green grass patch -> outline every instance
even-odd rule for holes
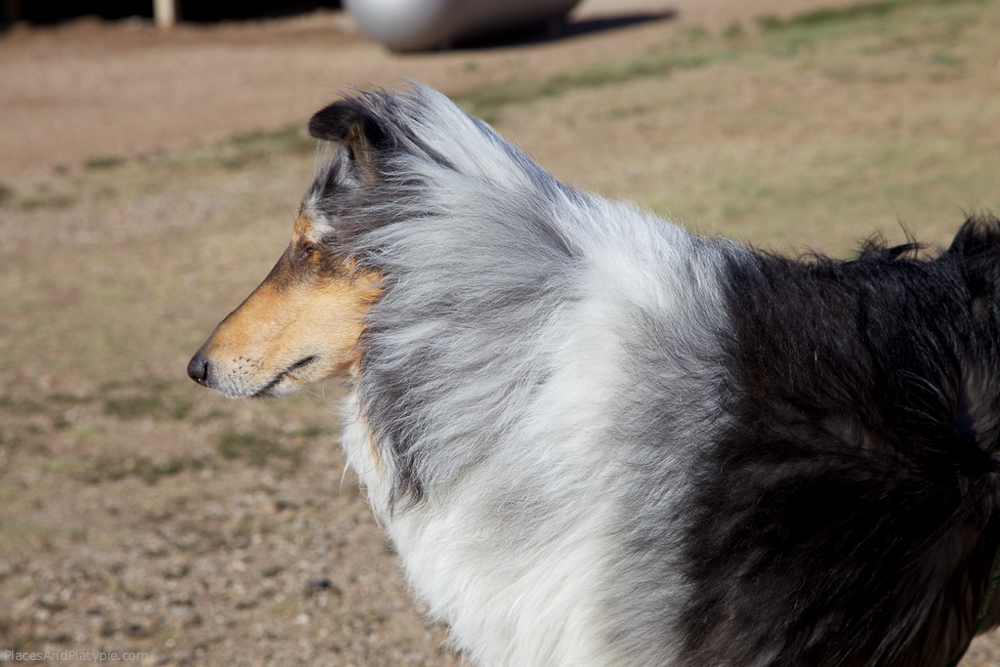
[[[193,404],[189,389],[183,384],[164,381],[155,381],[151,383],[109,383],[105,385],[105,392],[111,395],[103,399],[102,409],[104,414],[115,419],[130,420],[146,418],[161,421],[184,419],[192,412]]]
[[[228,141],[236,146],[263,147],[294,150],[306,147],[312,148],[315,143],[313,139],[309,137],[300,123],[294,123],[275,130],[261,130],[236,134]]]
[[[324,437],[332,435],[332,430],[325,427],[314,425],[307,425],[296,431],[294,435],[309,439],[313,438]]]
[[[217,165],[227,171],[234,171],[247,168],[278,155],[301,155],[310,154],[315,150],[316,140],[310,137],[301,123],[294,123],[275,130],[263,130],[237,134],[219,146],[214,159]]]
[[[689,38],[676,45],[658,49],[628,60],[612,60],[557,74],[539,81],[524,81],[519,79],[480,88],[454,97],[455,101],[469,113],[491,123],[497,123],[503,109],[509,106],[521,105],[548,98],[558,97],[573,91],[597,88],[643,78],[662,78],[679,69],[690,69],[733,57],[732,51],[701,45],[703,38]]]
[[[928,55],[928,61],[933,65],[951,68],[960,66],[963,64],[963,60],[946,52],[940,51],[935,51]]]
[[[34,396],[15,397],[4,395],[0,395],[0,409],[12,415],[19,415],[21,416],[35,414],[45,411],[48,406],[46,401]]]
[[[185,418],[191,411],[193,404],[191,400],[175,397],[164,398],[156,395],[137,395],[112,398],[104,400],[103,412],[110,417],[126,420],[149,418],[156,420],[180,420]]]
[[[105,156],[89,159],[84,162],[84,168],[92,170],[109,170],[120,166],[125,163],[125,159],[120,157]]]
[[[620,84],[639,79],[667,77],[673,72],[698,68],[757,55],[784,58],[794,57],[821,39],[833,39],[871,34],[897,33],[906,28],[897,20],[905,15],[932,26],[941,25],[957,10],[974,5],[982,5],[990,0],[886,0],[811,11],[785,18],[769,15],[758,17],[757,24],[764,35],[749,40],[741,24],[735,22],[714,36],[701,29],[691,29],[643,55],[626,60],[611,60],[560,73],[539,81],[513,80],[476,89],[454,97],[455,101],[473,115],[493,124],[499,123],[504,108],[560,96],[573,91]],[[929,58],[936,64],[953,64],[953,56],[938,54]],[[883,20],[893,14],[893,24]]]
[[[86,464],[75,476],[82,481],[92,484],[118,481],[130,477],[138,478],[152,485],[167,477],[175,476],[185,471],[205,468],[205,462],[190,457],[174,456],[162,461],[157,461],[145,456],[127,456],[125,457],[101,457]]]
[[[725,28],[722,33],[723,38],[729,41],[741,41],[746,38],[746,32],[742,23],[738,21],[734,21]]]
[[[988,0],[884,0],[877,2],[866,2],[848,6],[823,8],[806,12],[784,19],[769,14],[759,17],[757,21],[759,27],[765,31],[775,31],[799,28],[810,28],[861,21],[876,18],[883,18],[891,14],[918,7],[950,7],[961,4],[982,4]]]
[[[467,112],[492,123],[497,121],[498,115],[503,108],[512,105],[524,104],[547,98],[557,97],[572,91],[595,88],[641,78],[662,78],[679,69],[690,69],[732,58],[733,52],[724,48],[703,48],[693,42],[701,43],[702,38],[690,38],[680,46],[656,50],[629,60],[603,62],[580,69],[558,74],[541,81],[511,81],[507,83],[481,88],[454,98]]]
[[[23,198],[18,201],[19,207],[26,211],[42,209],[61,209],[68,208],[77,203],[77,198],[70,194],[50,192],[44,192],[36,195]]]
[[[796,15],[786,20],[771,14],[761,16],[757,20],[758,27],[766,31],[774,31],[795,28],[818,26],[883,16],[898,10],[907,5],[912,4],[912,0],[889,0],[891,1],[866,3],[844,7],[837,7],[825,8]]]
[[[15,197],[15,190],[11,187],[0,182],[0,207],[14,201]]]
[[[938,48],[951,46],[961,39],[962,34],[981,14],[980,7],[985,7],[988,0],[886,0],[841,7],[828,8],[807,12],[786,18],[769,15],[758,17],[757,24],[763,34],[759,49],[773,57],[789,58],[812,52],[820,45],[834,45],[834,49],[848,49],[852,60],[858,61],[857,56],[867,56],[900,48],[926,50],[937,44]]]
[[[261,130],[234,134],[228,138],[212,144],[164,154],[149,154],[137,159],[146,164],[147,169],[165,168],[176,173],[196,173],[204,170],[228,172],[247,171],[286,157],[301,157],[313,154],[317,142],[307,134],[304,123],[298,122],[273,130]]]
[[[140,396],[128,396],[106,399],[104,403],[104,414],[121,419],[138,419],[148,417],[156,417],[164,411],[164,404],[160,396]]]
[[[234,431],[227,431],[220,436],[216,446],[217,452],[224,458],[230,460],[240,460],[256,466],[263,466],[273,459],[281,460],[294,466],[300,462],[301,454],[299,450],[283,446],[271,439],[257,434]]]

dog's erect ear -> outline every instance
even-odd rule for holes
[[[394,145],[393,137],[385,125],[386,121],[359,99],[345,99],[329,105],[315,114],[309,122],[309,132],[312,137],[338,143],[346,150],[349,158],[362,166],[370,164],[375,154]]]

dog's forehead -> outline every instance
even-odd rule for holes
[[[304,204],[301,209],[297,218],[293,225],[292,234],[293,241],[303,241],[311,243],[319,243],[325,232],[329,227],[323,215],[311,206]]]

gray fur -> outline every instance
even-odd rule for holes
[[[691,459],[718,431],[720,383],[718,334],[726,328],[717,277],[722,255],[747,252],[727,243],[695,240],[680,229],[626,205],[607,202],[561,185],[490,129],[429,89],[418,87],[406,94],[367,93],[352,102],[367,124],[378,126],[364,166],[351,165],[345,150],[321,168],[304,205],[327,220],[326,240],[343,254],[385,275],[388,288],[368,313],[358,385],[360,411],[391,470],[391,513],[466,501],[493,566],[516,578],[520,563],[504,564],[504,558],[538,558],[557,532],[570,530],[591,499],[573,496],[574,476],[599,480],[614,514],[608,534],[592,537],[612,544],[602,571],[579,573],[590,580],[604,633],[603,645],[615,664],[668,665],[677,647],[671,610],[681,609],[685,592],[676,561]],[[569,358],[585,360],[590,355],[621,358],[620,366],[592,370],[607,377],[591,415],[581,418],[548,412],[545,390]],[[519,469],[528,451],[581,435],[599,447],[595,469],[564,472],[571,493],[552,493],[561,481],[551,476],[577,462],[553,458],[550,470]],[[593,327],[611,350],[566,347],[586,343]],[[604,321],[580,321],[581,309],[603,314]],[[319,136],[338,139],[337,118]],[[362,185],[374,176],[377,187]]]

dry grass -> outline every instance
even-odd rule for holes
[[[1000,74],[1000,44],[993,39],[998,20],[996,3],[970,2],[906,2],[893,12],[891,23],[861,13],[853,18],[773,29],[753,38],[744,34],[735,42],[725,34],[688,37],[687,43],[702,56],[698,68],[667,69],[657,78],[645,74],[557,96],[541,96],[502,114],[502,125],[544,164],[565,179],[608,195],[634,199],[701,231],[735,236],[785,250],[806,246],[840,254],[851,251],[859,238],[878,231],[901,240],[903,226],[921,238],[943,242],[965,211],[999,208],[998,166],[1000,99],[995,93]],[[671,43],[663,53],[680,53],[684,44]],[[676,59],[652,53],[642,61]]]
[[[312,145],[295,127],[132,160],[108,156],[61,168],[39,183],[0,188],[0,511],[0,649],[146,651],[152,664],[458,664],[441,643],[441,628],[426,628],[413,610],[393,560],[343,466],[328,405],[336,387],[276,403],[230,403],[200,390],[184,377],[184,364],[216,321],[254,287],[280,253],[312,167]],[[651,52],[467,93],[460,99],[500,127],[560,178],[610,196],[635,199],[702,232],[734,235],[778,250],[813,248],[843,254],[873,231],[902,239],[901,223],[920,238],[943,243],[968,209],[1000,208],[1000,40],[1000,3],[987,1],[886,3],[889,19],[870,9],[724,29],[675,31],[670,42]],[[966,664],[992,665],[998,654],[990,641],[979,644]]]

